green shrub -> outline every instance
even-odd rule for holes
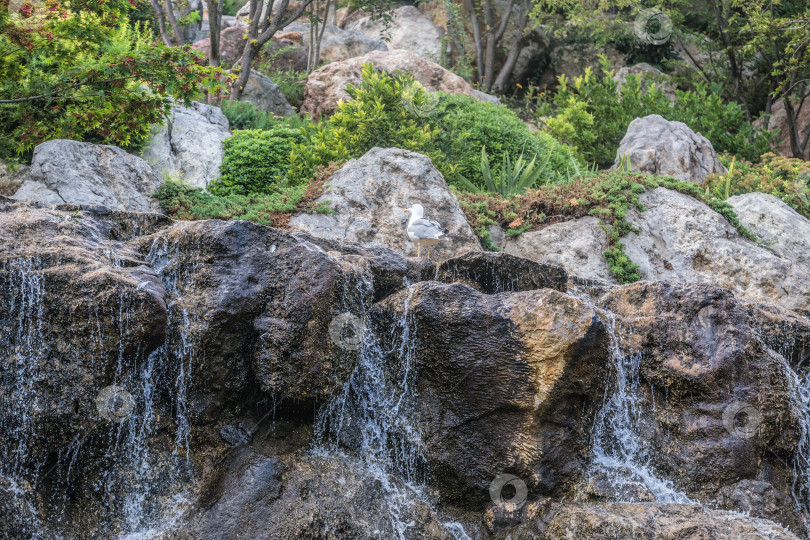
[[[229,121],[229,126],[231,130],[246,130],[250,129],[259,130],[267,130],[279,126],[283,126],[296,129],[310,125],[309,121],[297,115],[293,115],[286,117],[278,117],[267,111],[260,111],[253,103],[246,101],[232,101],[225,99],[219,105],[223,113]]]
[[[289,178],[300,180],[309,178],[317,166],[321,166],[331,162],[342,162],[361,156],[373,147],[396,147],[423,153],[429,156],[441,172],[444,161],[442,154],[438,152],[435,143],[437,131],[424,124],[419,117],[411,113],[403,104],[403,93],[416,84],[409,75],[399,73],[393,76],[375,70],[371,64],[365,64],[362,73],[362,80],[359,86],[348,85],[347,91],[353,100],[340,102],[335,113],[328,120],[323,120],[314,128],[305,142],[293,145]],[[417,89],[414,99],[423,102],[430,99],[424,89]]]
[[[221,196],[234,194],[245,195],[256,193],[269,193],[275,190],[288,170],[292,145],[304,141],[303,131],[281,126],[264,131],[258,130],[238,131],[224,143],[224,154],[220,169],[221,177],[209,186],[209,190],[212,194]]]
[[[574,156],[572,151],[549,134],[533,131],[512,111],[503,106],[481,101],[465,95],[446,95],[440,99],[435,112],[430,118],[431,126],[438,131],[438,146],[449,162],[453,163],[457,172],[479,186],[485,185],[481,169],[481,150],[484,146],[491,161],[497,163],[501,162],[505,152],[514,157],[522,154],[529,160],[538,155],[538,160],[550,153],[549,163],[541,183],[555,183],[564,178],[568,169],[582,165]]]
[[[484,184],[481,168],[481,149],[485,147],[491,159],[501,163],[505,151],[514,157],[523,153],[528,161],[537,156],[538,161],[551,152],[548,168],[541,183],[558,181],[582,166],[570,149],[559,143],[550,135],[531,131],[513,112],[504,107],[480,101],[468,96],[429,93],[408,74],[399,73],[392,75],[374,70],[373,66],[365,64],[360,85],[346,88],[353,100],[339,103],[337,110],[332,117],[319,123],[305,143],[294,145],[289,176],[293,179],[307,179],[316,166],[335,161],[343,161],[361,156],[373,147],[396,147],[426,154],[449,183],[457,184],[463,176],[479,187]]]
[[[764,153],[760,163],[756,164],[740,160],[735,160],[732,168],[732,159],[728,154],[720,156],[720,161],[730,169],[726,175],[710,175],[704,182],[706,196],[720,199],[751,192],[758,192],[770,194],[780,199],[806,217],[810,218],[810,163],[800,159],[780,157],[772,153]]]
[[[305,212],[330,213],[328,202],[317,204],[313,202],[322,194],[324,183],[337,168],[333,167],[316,173],[316,177],[306,184],[298,185],[281,184],[274,193],[253,193],[248,195],[232,194],[221,196],[205,192],[201,189],[182,182],[168,180],[160,187],[155,195],[162,207],[173,219],[184,220],[218,219],[229,220],[246,220],[274,227],[283,228],[287,227],[290,217],[296,213]]]
[[[553,108],[549,103],[539,109],[538,114],[551,117],[546,120],[546,130],[558,139],[575,147],[587,161],[606,166],[614,161],[616,152],[629,124],[633,119],[656,113],[669,120],[680,121],[707,137],[717,151],[725,151],[750,160],[756,160],[769,149],[773,138],[770,132],[758,132],[747,122],[742,106],[736,103],[724,103],[721,97],[722,88],[716,85],[709,87],[698,83],[694,92],[676,91],[677,100],[674,106],[655,83],[643,83],[640,76],[628,76],[619,93],[608,60],[602,56],[601,77],[588,70],[581,76],[569,81],[564,77],[560,77],[560,85],[553,99]]]

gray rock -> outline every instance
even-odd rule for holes
[[[428,17],[413,6],[403,6],[394,10],[391,15],[392,19],[390,27],[386,28],[381,20],[372,20],[371,16],[364,17],[353,21],[346,25],[346,29],[378,40],[384,36],[388,37],[387,46],[388,50],[403,49],[408,50],[436,61],[440,59],[443,33]]]
[[[641,195],[640,199],[646,210],[641,213],[632,208],[628,213],[628,219],[640,230],[621,239],[625,244],[625,251],[633,262],[639,265],[643,279],[672,281],[684,283],[701,282],[708,283],[731,290],[738,296],[760,301],[777,303],[789,309],[810,309],[810,272],[807,267],[785,258],[744,238],[720,215],[701,202],[689,196],[662,187]]]
[[[607,247],[607,237],[600,227],[598,218],[589,216],[579,219],[553,224],[542,229],[521,234],[513,239],[500,237],[505,252],[514,255],[560,266],[569,272],[581,277],[601,279],[616,282],[602,253]]]
[[[631,170],[651,174],[670,175],[683,181],[700,182],[711,174],[723,174],[728,171],[718,160],[711,144],[705,137],[692,131],[686,124],[667,120],[659,115],[650,115],[633,120],[630,124],[617,152],[617,156],[613,168],[617,168],[623,157],[629,158]]]
[[[757,235],[760,240],[767,245],[772,252],[810,271],[810,220],[799,214],[784,202],[770,194],[758,193],[748,193],[742,195],[731,197],[727,201],[734,209],[743,225]]]
[[[251,74],[246,85],[243,93],[241,99],[245,101],[250,101],[260,110],[270,112],[277,116],[288,116],[293,114],[293,110],[286,98],[278,86],[268,77],[252,69]]]
[[[337,214],[299,214],[290,221],[291,228],[317,236],[331,239],[380,244],[404,255],[416,255],[416,246],[409,239],[406,232],[408,214],[403,211],[414,203],[421,203],[425,209],[425,216],[438,221],[453,238],[444,240],[432,250],[433,258],[441,260],[472,250],[481,250],[476,237],[459,206],[457,199],[450,192],[444,180],[426,156],[397,148],[373,148],[360,158],[351,160],[329,180],[327,189],[315,203],[329,202]]]
[[[165,126],[156,128],[143,152],[142,156],[158,174],[178,177],[192,185],[203,188],[220,177],[219,167],[223,157],[223,142],[230,136],[228,120],[218,107],[192,101],[191,107],[175,106]]]
[[[481,101],[488,102],[492,103],[496,105],[500,105],[501,103],[499,99],[495,96],[475,89],[473,91],[475,96]]]
[[[388,50],[386,43],[377,36],[371,36],[355,31],[345,30],[331,24],[327,24],[324,30],[319,56],[321,62],[326,63],[344,60],[361,56],[373,51],[384,51]],[[287,26],[283,31],[288,32],[301,32],[304,45],[308,46],[309,40],[310,25],[306,23],[294,23]]]
[[[162,183],[160,176],[155,173],[146,161],[130,154],[117,147],[57,139],[40,144],[35,149],[29,177],[15,194],[13,198],[33,200],[51,204],[89,204],[100,205],[117,210],[125,209],[146,212],[152,209],[150,198]]]

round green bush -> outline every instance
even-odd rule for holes
[[[573,151],[546,133],[533,131],[512,111],[504,107],[463,95],[444,95],[431,119],[432,127],[440,129],[439,144],[448,160],[457,165],[457,172],[475,184],[483,185],[483,176],[480,169],[482,146],[486,148],[490,163],[495,167],[500,166],[505,151],[514,161],[522,152],[528,161],[536,155],[539,163],[551,152],[544,183],[554,183],[568,178],[570,170],[584,167]]]
[[[289,169],[291,149],[293,143],[300,143],[304,141],[304,136],[300,130],[279,126],[268,130],[250,130],[238,131],[224,143],[224,154],[220,169],[221,176],[217,181],[208,186],[208,191],[213,194],[222,196],[235,194],[242,195],[257,193],[272,193]]]

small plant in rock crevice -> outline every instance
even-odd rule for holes
[[[624,251],[624,245],[620,239],[626,235],[637,230],[627,218],[628,209],[633,208],[640,212],[645,211],[639,196],[648,190],[663,187],[689,195],[705,203],[721,215],[744,237],[761,245],[755,235],[742,225],[732,207],[727,202],[705,195],[705,189],[696,184],[680,181],[672,177],[654,176],[622,171],[603,171],[597,174],[576,179],[568,183],[545,186],[535,190],[528,190],[523,194],[506,197],[497,194],[473,193],[454,190],[463,211],[485,248],[494,249],[487,227],[498,224],[511,237],[552,224],[591,215],[597,217],[607,236],[608,247],[603,253],[613,275],[623,284],[641,280],[640,272]]]

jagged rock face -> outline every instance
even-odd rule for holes
[[[607,335],[594,310],[581,302],[551,289],[485,296],[464,285],[427,282],[393,296],[380,304],[381,317],[401,317],[406,306],[414,328],[418,328],[418,340],[413,349],[416,393],[420,398],[413,403],[412,417],[421,432],[426,460],[442,497],[480,508],[490,501],[486,490],[497,474],[508,473],[521,477],[530,489],[545,493],[561,492],[582,471],[588,458],[586,429],[581,421],[592,414],[606,382],[600,375],[607,361]]]
[[[142,155],[158,175],[165,175],[182,180],[194,186],[203,188],[220,177],[219,169],[224,153],[223,143],[230,136],[228,120],[218,107],[193,101],[189,107],[181,106],[174,106],[165,126],[156,127]]]
[[[419,202],[424,206],[425,216],[440,223],[452,238],[446,238],[432,248],[432,258],[439,260],[480,248],[477,238],[467,222],[456,198],[449,190],[443,178],[426,156],[397,148],[373,148],[360,158],[351,160],[330,178],[327,188],[315,204],[328,202],[337,214],[299,214],[290,220],[291,229],[330,239],[379,244],[404,255],[417,255],[417,247],[407,236],[407,214],[404,210]]]
[[[483,252],[468,252],[460,256],[449,259],[438,265],[434,276],[425,276],[426,279],[433,279],[447,283],[461,282],[487,294],[535,290],[546,288],[566,292],[568,275],[561,267],[532,261],[503,253]]]
[[[232,66],[242,55],[246,40],[245,41],[246,28],[238,26],[233,26],[222,29],[220,33],[220,60],[223,66]],[[207,56],[210,54],[211,38],[208,37],[193,43],[192,48],[201,52]]]
[[[104,432],[109,425],[98,413],[94,399],[102,388],[116,382],[117,373],[143,361],[164,339],[167,314],[163,288],[153,271],[141,263],[133,250],[110,240],[121,232],[114,222],[88,212],[40,209],[4,199],[0,199],[0,325],[0,425],[5,430],[18,429],[16,437],[0,437],[0,449],[5,456],[13,456],[13,466],[18,469],[37,467],[54,449],[67,444],[76,436]],[[122,313],[135,315],[125,321],[119,319]]]
[[[187,532],[173,535],[173,539],[210,539],[247,537],[262,540],[298,538],[336,540],[350,538],[359,540],[398,537],[397,526],[403,527],[405,539],[451,540],[452,536],[441,526],[435,513],[420,501],[410,488],[397,479],[365,470],[362,464],[338,457],[268,457],[248,449],[239,449],[228,461],[213,493],[209,495],[212,505],[189,526]],[[390,497],[396,490],[402,495],[401,506],[392,509]]]
[[[718,160],[711,144],[705,137],[696,133],[682,122],[669,121],[657,114],[633,120],[630,124],[617,152],[614,168],[618,167],[623,159],[629,160],[631,170],[651,174],[668,175],[688,182],[702,182],[709,174],[723,174],[728,171]]]
[[[333,62],[311,73],[307,80],[303,104],[301,108],[302,112],[312,114],[316,119],[323,115],[329,116],[336,110],[338,101],[351,99],[346,90],[347,84],[360,85],[363,64],[370,63],[377,69],[393,74],[398,70],[409,73],[429,91],[440,91],[452,94],[462,94],[477,98],[472,86],[460,77],[418,54],[404,50],[374,51],[362,56],[337,62]]]
[[[95,204],[118,210],[151,211],[150,198],[162,183],[162,179],[151,169],[147,162],[114,146],[92,144],[69,140],[56,139],[40,144],[35,148],[31,168],[24,183],[14,195],[16,199],[32,200],[50,204]]]
[[[346,24],[346,30],[353,31],[372,38],[379,39],[383,36],[388,37],[387,46],[389,50],[401,49],[411,51],[427,58],[439,59],[441,55],[442,38],[443,32],[425,15],[413,6],[402,6],[392,11],[391,21],[387,29],[381,20],[374,20],[369,16],[358,19]]]
[[[791,491],[792,457],[796,452],[801,429],[791,397],[793,380],[790,367],[782,356],[767,348],[752,325],[749,306],[735,299],[729,291],[705,285],[680,287],[664,282],[642,283],[614,289],[599,300],[599,305],[618,315],[617,335],[625,354],[640,354],[639,386],[647,403],[640,423],[641,437],[649,446],[648,454],[655,467],[693,498],[712,501],[718,491],[743,479],[768,481],[785,498]]]

